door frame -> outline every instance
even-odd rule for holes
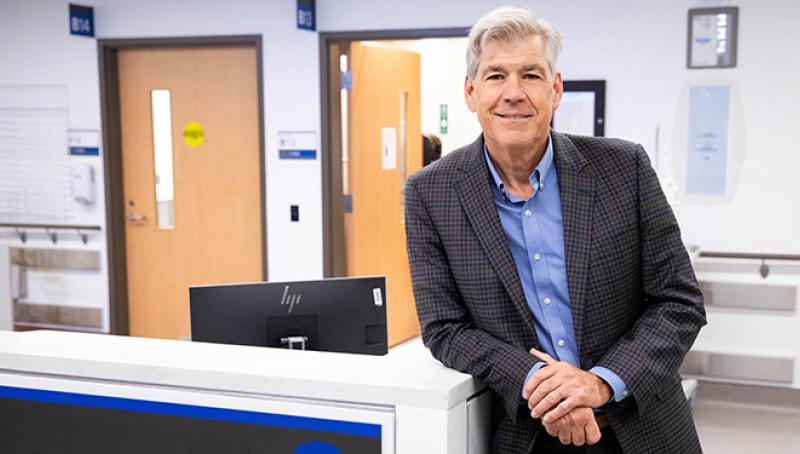
[[[129,335],[126,244],[125,231],[125,209],[123,185],[118,62],[118,51],[133,49],[251,46],[256,49],[256,60],[258,103],[261,232],[262,254],[262,279],[267,281],[266,208],[264,119],[262,35],[237,35],[229,36],[174,37],[158,38],[110,39],[97,39],[98,51],[104,171],[109,297],[110,334]]]
[[[323,276],[328,277],[345,277],[346,267],[344,247],[344,226],[343,218],[333,214],[341,211],[343,206],[341,153],[340,106],[337,87],[341,85],[338,64],[332,65],[329,49],[330,44],[338,44],[340,49],[353,41],[374,40],[406,40],[428,38],[446,38],[467,37],[470,27],[457,27],[451,28],[383,30],[333,32],[319,32],[321,133],[322,210],[323,232]]]

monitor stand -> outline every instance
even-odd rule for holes
[[[270,347],[284,348],[295,350],[319,350],[319,343],[317,315],[283,315],[281,316],[266,317],[266,345]]]
[[[281,346],[288,346],[288,349],[293,350],[297,347],[300,347],[296,349],[302,350],[306,350],[306,345],[308,341],[308,338],[304,336],[292,336],[288,337],[281,337]]]

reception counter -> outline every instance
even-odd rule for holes
[[[20,333],[0,331],[0,422],[3,428],[3,452],[171,452],[253,452],[299,454],[373,453],[388,454],[457,453],[487,453],[491,395],[480,382],[467,375],[448,369],[434,359],[417,338],[393,348],[385,357],[223,345],[92,334],[40,331]]]

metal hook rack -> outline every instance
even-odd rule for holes
[[[53,244],[57,244],[58,240],[58,236],[56,231],[54,231],[49,228],[45,228],[46,234],[50,237],[51,241]]]
[[[0,223],[0,228],[13,228],[22,243],[26,243],[28,239],[28,234],[27,230],[44,230],[53,244],[57,244],[59,238],[58,231],[76,232],[80,238],[83,244],[88,244],[89,232],[97,232],[101,230],[101,226],[91,225],[73,225],[51,224],[34,224],[12,223]]]
[[[710,252],[704,251],[699,254],[700,257],[718,258],[739,259],[744,259],[761,260],[761,264],[759,268],[759,273],[762,278],[766,279],[770,273],[770,267],[766,260],[796,261],[800,261],[800,255],[778,254],[762,254],[740,253],[732,253]]]

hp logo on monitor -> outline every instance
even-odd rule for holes
[[[296,304],[300,304],[302,296],[301,294],[289,294],[289,286],[287,285],[284,289],[283,295],[281,301],[281,305],[289,305],[288,313],[291,314],[295,305]]]

